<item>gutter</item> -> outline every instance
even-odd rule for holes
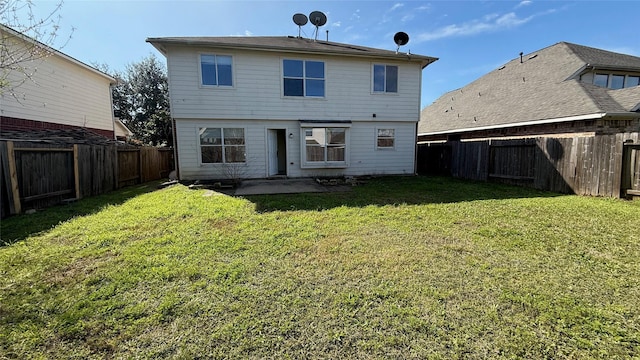
[[[597,113],[582,115],[559,118],[548,119],[528,121],[515,123],[503,124],[488,126],[450,130],[431,132],[419,133],[418,136],[453,134],[465,132],[499,129],[519,126],[523,126],[547,124],[582,120],[599,119],[624,118],[632,119],[635,118],[640,117],[640,114],[629,112],[606,112],[604,113]]]
[[[584,66],[585,70],[589,69],[595,71],[599,70],[626,71],[640,72],[640,67],[636,66],[618,66],[602,64],[601,65],[597,64],[591,64],[589,63]]]
[[[247,50],[286,53],[334,55],[349,57],[368,58],[370,59],[375,58],[398,60],[416,61],[419,60],[423,69],[439,59],[422,55],[397,53],[383,54],[375,54],[365,53],[359,54],[341,51],[335,51],[324,49],[301,49],[289,47],[250,44],[252,45],[215,43],[201,40],[178,40],[159,38],[147,38],[145,41],[151,44],[166,57],[167,52],[165,44],[188,46],[196,46],[211,47],[236,50],[240,49]],[[343,46],[349,46],[349,44],[339,44]],[[360,50],[354,47],[353,50]],[[372,49],[376,51],[381,49]]]

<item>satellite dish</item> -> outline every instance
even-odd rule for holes
[[[404,32],[397,32],[394,36],[394,41],[398,47],[405,45],[409,42],[409,35]]]
[[[319,31],[319,27],[320,27],[326,24],[327,20],[327,18],[325,14],[319,11],[314,11],[310,13],[309,18],[310,22],[316,27],[314,41],[318,39],[317,38]]]
[[[320,27],[326,24],[327,20],[327,18],[325,14],[319,11],[314,11],[310,13],[309,17],[310,21],[314,26],[319,27]]]
[[[298,36],[300,39],[301,35],[301,27],[306,24],[307,24],[308,20],[306,15],[299,13],[297,13],[293,15],[293,21],[299,28],[299,32]]]
[[[406,45],[409,41],[409,35],[404,32],[397,32],[394,36],[394,42],[395,42],[397,46],[396,53],[399,51],[400,46]]]
[[[293,15],[293,21],[296,25],[301,26],[305,25],[308,21],[307,16],[301,13],[297,13]]]

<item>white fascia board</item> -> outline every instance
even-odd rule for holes
[[[525,126],[547,124],[582,120],[597,119],[601,119],[609,115],[620,115],[622,114],[602,113],[592,113],[594,114],[581,115],[568,117],[548,119],[528,121],[515,123],[503,124],[488,126],[468,128],[433,132],[423,133],[419,133],[418,136],[438,135],[475,131],[489,130],[521,126]]]

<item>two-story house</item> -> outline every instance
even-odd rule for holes
[[[167,37],[146,39],[167,58],[171,113],[173,117],[179,179],[267,178],[277,176],[297,177],[414,174],[416,134],[420,111],[421,76],[423,68],[438,59],[431,57],[326,41],[284,36],[280,37]]]
[[[67,55],[12,29],[0,24],[0,42],[2,47],[3,67],[0,79],[4,82],[0,88],[0,131],[19,131],[27,134],[35,130],[52,129],[84,129],[111,139],[129,134],[128,129],[113,117],[111,93],[111,85],[115,83],[115,79],[108,75]]]
[[[523,54],[462,88],[450,91],[422,110],[419,128],[419,139],[426,142],[431,141],[529,136],[556,136],[569,135],[592,136],[600,134],[626,133],[630,139],[638,138],[640,131],[640,57],[564,42],[560,42],[546,48],[527,54]]]

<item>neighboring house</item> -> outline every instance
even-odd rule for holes
[[[122,141],[126,141],[132,137],[134,135],[119,118],[115,118],[114,120],[114,124],[115,136],[117,140]]]
[[[63,53],[49,47],[29,37],[0,24],[0,39],[2,47],[3,65],[16,60],[16,66],[3,68],[2,78],[8,80],[9,85],[0,89],[0,131],[23,131],[49,129],[84,129],[111,139],[115,139],[117,131],[112,109],[111,85],[115,83],[115,79]],[[24,73],[31,74],[27,78]],[[122,130],[123,135],[128,131]]]
[[[551,46],[517,58],[460,89],[450,91],[422,110],[418,133],[419,141],[430,141],[533,136],[592,135],[622,133],[628,133],[637,138],[640,126],[640,57],[632,56],[564,42]]]
[[[167,58],[171,112],[173,116],[179,175],[180,179],[266,178],[276,176],[298,177],[415,174],[415,151],[417,123],[419,119],[422,70],[437,58],[318,40],[284,36],[280,37],[175,37],[146,39]]]

